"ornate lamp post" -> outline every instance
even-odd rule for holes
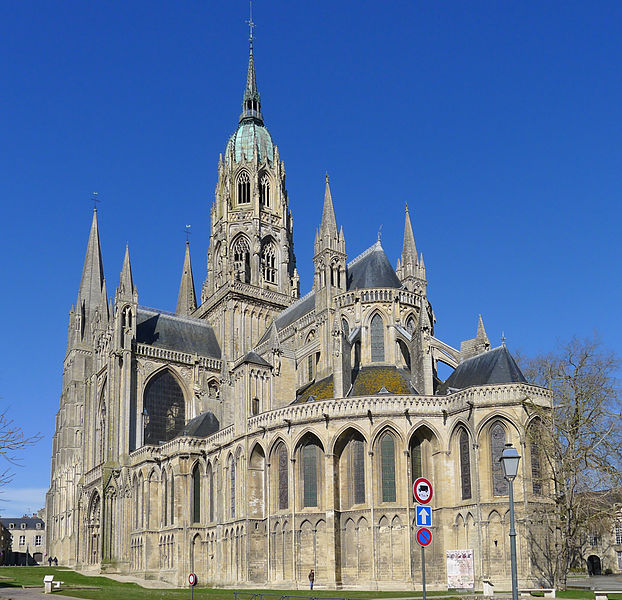
[[[512,600],[518,600],[517,566],[516,547],[516,537],[514,511],[513,482],[517,475],[519,463],[521,457],[511,443],[507,443],[499,460],[501,462],[505,479],[509,482],[510,526],[509,536],[510,538],[511,563],[512,591]]]

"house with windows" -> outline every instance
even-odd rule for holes
[[[475,336],[455,347],[435,335],[436,316],[427,294],[427,269],[416,245],[408,210],[386,205],[404,218],[403,248],[394,268],[379,239],[359,256],[349,258],[344,230],[338,226],[339,199],[333,200],[328,175],[319,201],[310,292],[301,297],[294,251],[293,225],[282,157],[264,121],[251,44],[242,114],[217,163],[217,180],[211,215],[207,269],[198,300],[187,242],[175,314],[141,305],[127,248],[114,298],[109,298],[103,272],[97,212],[93,216],[77,300],[70,310],[61,399],[53,442],[50,489],[47,495],[48,553],[67,565],[98,572],[114,572],[184,584],[188,572],[196,572],[201,585],[295,587],[308,585],[307,574],[314,568],[316,585],[329,588],[415,588],[422,583],[412,484],[421,475],[433,483],[432,543],[426,553],[428,586],[447,589],[447,551],[472,549],[475,588],[489,578],[502,589],[509,587],[508,486],[498,461],[505,444],[512,443],[523,456],[514,486],[517,511],[519,579],[524,586],[537,579],[530,557],[526,513],[548,502],[548,482],[530,432],[538,419],[526,406],[550,407],[550,392],[527,382],[505,344],[492,348],[480,316]],[[446,379],[439,378],[439,362],[454,370]]]
[[[31,516],[26,515],[18,518],[0,518],[0,522],[9,535],[10,540],[7,549],[12,555],[7,561],[6,556],[4,564],[31,564],[34,560],[34,563],[38,564],[42,563],[46,546],[45,525],[44,521],[35,514]],[[19,560],[19,554],[24,558],[23,562]]]

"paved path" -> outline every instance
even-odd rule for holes
[[[44,595],[43,591],[43,587],[39,588],[20,588],[2,587],[0,590],[0,599],[5,600],[44,600],[53,598],[57,600],[76,600],[76,598],[56,593]]]

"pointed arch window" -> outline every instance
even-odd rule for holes
[[[406,324],[406,330],[412,335],[415,329],[415,323],[414,318],[411,316],[407,319]]]
[[[260,204],[265,207],[270,207],[270,180],[267,174],[264,173],[261,177],[260,182]]]
[[[348,338],[350,333],[348,321],[344,318],[342,318],[342,330],[345,337]]]
[[[377,314],[372,318],[370,326],[371,348],[371,362],[384,362],[385,358],[384,343],[384,325],[381,316]]]
[[[168,371],[163,371],[150,380],[145,389],[143,405],[147,416],[144,436],[145,444],[155,444],[173,439],[183,428],[185,424],[185,402],[183,392],[175,377]]]
[[[395,440],[391,434],[385,433],[380,441],[381,461],[381,490],[382,502],[396,502],[395,458]]]
[[[465,429],[461,429],[459,437],[460,472],[461,478],[461,495],[463,500],[470,499],[472,495],[470,467],[470,450],[469,437],[467,432]]]
[[[239,175],[237,181],[237,196],[238,204],[246,204],[250,203],[251,199],[250,188],[250,179],[248,174],[246,171],[242,171]]]
[[[529,429],[529,442],[532,482],[532,492],[537,495],[542,495],[542,475],[540,450],[537,442],[540,438],[540,434],[539,430],[541,426],[540,422],[535,421]]]
[[[275,248],[271,243],[265,244],[262,254],[262,271],[264,280],[270,283],[277,283],[277,264]]]
[[[412,480],[413,484],[417,478],[422,477],[422,445],[421,440],[415,437],[412,441],[410,450],[411,462],[411,470]]]
[[[163,525],[166,527],[168,524],[168,481],[166,471],[164,471],[162,475],[163,494],[162,499],[163,499],[162,506],[163,507],[162,514]]]
[[[175,485],[174,474],[175,473],[171,472],[170,491],[170,524],[173,525],[175,521]]]
[[[213,522],[214,518],[214,484],[212,464],[209,464],[207,470],[208,499],[208,517],[210,522]]]
[[[230,475],[230,514],[231,518],[235,518],[236,490],[236,465],[233,456],[231,456],[229,465]]]
[[[245,283],[250,283],[250,250],[248,240],[244,237],[240,237],[233,243],[233,254],[235,274],[236,279]]]
[[[192,482],[193,496],[192,509],[193,523],[201,523],[201,476],[199,466],[197,463],[192,472]]]
[[[493,482],[493,496],[503,496],[508,494],[508,483],[504,476],[502,466],[498,459],[500,459],[505,445],[506,435],[505,428],[499,423],[495,423],[490,430],[491,456],[491,467]]]
[[[287,449],[282,441],[278,446],[276,452],[278,476],[278,509],[283,510],[288,509],[289,503],[288,474],[288,462]]]
[[[302,447],[303,503],[303,507],[318,507],[318,466],[320,453],[317,444],[313,442],[310,442]]]
[[[363,504],[365,501],[365,462],[364,441],[356,436],[349,443],[350,459],[349,463],[351,468],[350,479],[352,482],[352,496],[354,504]]]

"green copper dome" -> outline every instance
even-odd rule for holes
[[[232,155],[235,162],[248,161],[254,160],[255,156],[255,152],[257,152],[257,158],[260,163],[266,160],[272,164],[274,156],[274,146],[272,138],[269,132],[263,124],[253,119],[243,119],[235,133],[230,138],[226,147],[225,160],[229,160]]]
[[[271,164],[274,159],[274,146],[272,138],[265,126],[261,112],[261,101],[257,86],[255,73],[252,40],[251,36],[250,52],[246,86],[243,98],[243,111],[240,116],[238,128],[228,141],[225,152],[225,160],[228,161],[233,157],[234,162],[251,161],[255,159],[255,153],[257,153],[257,159],[260,163],[267,160]]]

